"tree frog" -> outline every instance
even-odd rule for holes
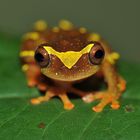
[[[101,112],[107,104],[110,104],[112,109],[119,109],[120,105],[118,100],[119,98],[126,88],[126,81],[117,73],[115,63],[119,58],[119,54],[111,50],[111,49],[104,39],[98,34],[87,31],[87,29],[83,27],[76,27],[70,22],[66,20],[61,20],[57,26],[53,27],[48,27],[47,23],[41,20],[35,23],[32,31],[27,33],[23,36],[23,40],[21,48],[20,55],[22,66],[22,70],[24,71],[27,78],[28,87],[32,87],[36,86],[40,90],[44,91],[46,95],[31,99],[31,104],[40,104],[41,102],[48,101],[55,96],[58,96],[62,100],[65,109],[70,110],[74,108],[74,104],[72,103],[67,95],[68,93],[72,93],[77,95],[82,98],[83,101],[88,103],[97,100],[101,101],[95,106],[91,109],[96,112]],[[86,92],[78,89],[73,86],[74,83],[80,82],[88,78],[94,76],[92,75],[102,76],[107,84],[107,89],[104,91],[100,91]]]

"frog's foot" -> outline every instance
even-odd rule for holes
[[[45,96],[41,96],[36,98],[32,98],[31,101],[32,104],[40,104],[42,102],[48,101],[53,97],[56,95],[52,92],[48,91],[47,92]]]
[[[74,104],[69,100],[68,96],[64,93],[58,95],[62,101],[64,105],[64,107],[66,110],[70,110],[74,108]]]
[[[31,103],[34,104],[40,104],[42,102],[49,101],[52,97],[57,96],[61,99],[64,105],[64,107],[66,110],[70,110],[74,108],[74,104],[71,102],[66,94],[66,91],[57,87],[52,87],[50,88],[49,88],[45,95],[46,96],[43,96],[36,98],[31,99]]]
[[[101,112],[107,104],[111,104],[111,108],[113,109],[117,109],[121,106],[120,105],[118,101],[119,95],[120,95],[118,92],[118,94],[111,92],[107,91],[104,91],[100,92],[95,92],[94,94],[90,94],[83,97],[83,99],[85,102],[89,102],[99,99],[101,99],[100,103],[92,108],[95,112]]]
[[[95,100],[101,99],[101,102],[96,106],[92,108],[95,112],[101,112],[103,109],[107,104],[111,104],[111,108],[113,109],[117,109],[121,106],[120,105],[118,101],[118,99],[121,95],[123,91],[124,92],[126,88],[126,82],[120,75],[119,78],[119,82],[117,86],[118,86],[118,92],[116,93],[114,93],[113,89],[112,91],[108,91],[94,92],[86,95],[82,97],[83,101],[87,102],[88,103],[89,103]]]
[[[70,91],[80,96],[81,98],[82,96],[83,101],[87,103],[89,103],[95,100],[100,99],[101,99],[101,102],[96,106],[92,108],[95,112],[101,112],[106,105],[110,103],[111,103],[111,107],[114,109],[118,109],[120,106],[118,101],[116,100],[119,98],[120,94],[116,94],[112,92],[106,91],[102,92],[104,91],[100,92],[84,92],[79,90],[72,87],[71,87]]]
[[[115,93],[107,92],[102,92],[102,95],[100,92],[100,97],[98,98],[102,98],[101,99],[100,103],[92,108],[95,112],[101,112],[103,109],[107,104],[111,104],[111,108],[113,109],[117,109],[121,106],[120,105],[117,99],[118,99],[118,98]]]
[[[29,87],[33,87],[36,86],[37,82],[37,80],[35,79],[28,79],[27,83]]]

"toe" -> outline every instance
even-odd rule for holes
[[[40,100],[36,98],[34,98],[30,100],[31,104],[40,104]]]
[[[116,102],[112,102],[111,107],[112,109],[116,109],[120,108],[120,105],[118,101],[114,101]]]
[[[87,103],[91,103],[94,99],[94,95],[92,94],[88,94],[84,96],[83,95],[82,100]]]
[[[95,106],[91,109],[96,112],[101,112],[103,109],[104,108],[97,106]]]
[[[74,108],[74,104],[70,103],[66,103],[64,106],[64,107],[66,110],[70,110]]]

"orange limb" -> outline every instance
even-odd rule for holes
[[[101,112],[106,105],[110,103],[112,108],[113,109],[117,109],[121,106],[120,105],[117,99],[119,98],[119,96],[115,96],[115,94],[111,92],[107,91],[106,92],[102,92],[102,96],[100,97],[101,99],[100,103],[92,108],[95,112]],[[99,93],[97,93],[96,92],[95,97],[97,100],[96,95],[97,94]],[[94,94],[93,97],[94,99]]]
[[[29,64],[27,69],[24,71],[26,76],[28,86],[31,87],[37,86],[39,90],[43,91],[47,91],[46,90],[48,86],[45,84],[47,83],[45,83],[40,80],[41,74],[40,69],[37,65],[33,64]]]
[[[42,102],[48,101],[55,96],[58,96],[62,101],[64,105],[64,109],[69,110],[73,109],[74,108],[74,104],[70,101],[66,93],[66,91],[57,87],[50,87],[46,93],[45,96],[43,96],[31,99],[31,103],[34,104],[40,104]]]
[[[31,101],[32,104],[40,104],[42,102],[48,101],[53,97],[56,95],[50,90],[48,90],[46,94],[44,95],[46,96],[41,96],[36,98],[32,98]]]
[[[74,108],[74,104],[72,104],[68,97],[65,93],[60,94],[58,95],[62,101],[64,105],[64,109],[69,110],[73,109]]]
[[[118,93],[117,96],[115,93],[107,91],[102,91],[98,92],[95,92],[91,94],[89,94],[85,96],[81,99],[84,99],[82,100],[88,103],[93,101],[101,99],[100,103],[92,108],[92,110],[94,110],[96,112],[101,112],[103,109],[107,104],[111,104],[111,108],[114,109],[118,109],[120,106],[118,99],[121,94]]]
[[[27,83],[29,87],[33,87],[37,85],[38,81],[38,77],[40,76],[40,71],[39,67],[34,64],[29,64],[27,70],[26,68],[25,74],[27,79]]]
[[[120,105],[118,100],[119,98],[126,88],[126,82],[122,77],[117,74],[113,66],[112,66],[108,63],[106,61],[105,68],[103,71],[103,73],[105,77],[105,79],[108,85],[108,90],[106,91],[95,92],[91,94],[87,95],[82,98],[85,102],[89,102],[99,99],[101,99],[100,103],[92,108],[95,112],[101,112],[107,104],[111,104],[111,108],[113,109],[117,109],[121,106]]]

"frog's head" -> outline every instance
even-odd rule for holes
[[[41,68],[41,72],[46,76],[52,79],[64,81],[74,81],[83,79],[92,75],[96,73],[99,69],[104,57],[104,50],[100,43],[96,42],[90,42],[84,46],[80,51],[70,51],[60,52],[55,50],[54,47],[50,46],[47,44],[43,44],[38,47],[35,53],[35,59]]]

